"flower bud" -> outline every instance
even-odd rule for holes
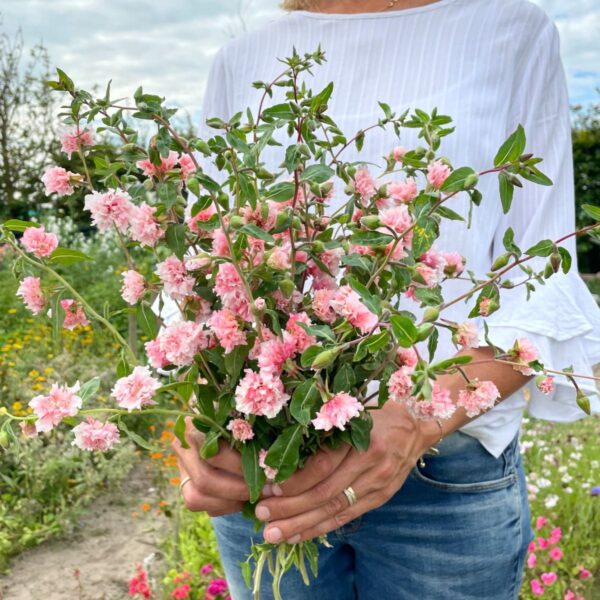
[[[555,272],[552,265],[550,261],[546,263],[543,276],[545,280],[546,279],[550,278]]]
[[[469,189],[477,185],[479,178],[477,174],[476,173],[472,173],[465,178],[464,185],[464,189]]]
[[[3,429],[1,430],[0,431],[0,446],[5,449],[8,448],[9,444],[9,437],[7,431]]]
[[[239,215],[234,215],[230,217],[229,224],[232,229],[238,229],[245,225],[245,219]]]
[[[312,244],[312,251],[316,254],[320,254],[324,252],[325,251],[325,247],[323,243],[319,240],[315,240]]]
[[[143,186],[145,190],[150,191],[154,188],[154,184],[152,180],[153,179],[147,179],[143,181]]]
[[[417,341],[422,341],[428,338],[434,330],[435,326],[431,323],[425,323],[417,327]]]
[[[275,177],[274,176],[270,171],[263,167],[260,167],[256,172],[257,177],[260,179],[272,179]]]
[[[186,185],[189,191],[198,197],[200,194],[200,184],[198,180],[194,177],[190,177],[186,182]]]
[[[195,149],[199,151],[206,156],[210,156],[211,152],[209,145],[203,140],[197,140],[195,143]]]
[[[349,254],[350,252],[350,244],[348,240],[347,239],[343,239],[341,243],[342,249],[343,249],[345,254]]]
[[[577,389],[576,400],[578,405],[585,413],[589,415],[591,414],[590,399],[581,389]]]
[[[302,228],[302,223],[301,219],[297,216],[294,216],[292,220],[292,225],[295,230],[301,230]]]
[[[339,349],[337,348],[331,348],[320,353],[316,356],[311,366],[312,369],[315,370],[323,368],[327,366],[333,362],[337,356]]]
[[[506,266],[508,263],[510,259],[511,255],[510,253],[506,253],[496,258],[491,267],[492,271],[496,271]]]
[[[267,203],[263,201],[260,205],[260,212],[261,218],[265,221],[268,219],[269,215],[269,207]]]
[[[288,221],[291,215],[291,209],[288,207],[278,213],[276,218],[275,225],[277,229],[284,227]]]
[[[439,310],[435,307],[430,306],[425,309],[423,316],[423,321],[427,323],[432,322],[434,322],[439,316]]]
[[[362,225],[369,229],[375,229],[381,226],[381,221],[379,215],[366,215],[368,216],[361,217],[360,221]]]
[[[329,194],[330,194],[332,190],[334,185],[332,181],[328,181],[321,184],[320,185],[320,197],[325,197]]]
[[[427,153],[427,149],[421,146],[418,146],[414,148],[413,153],[415,157],[415,158],[419,159],[423,158],[426,154]]]
[[[552,266],[554,274],[558,272],[561,264],[561,255],[557,252],[553,252],[550,258],[550,262]]]
[[[285,298],[290,298],[294,292],[295,286],[294,282],[288,278],[280,281],[279,288]]]

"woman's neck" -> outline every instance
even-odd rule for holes
[[[377,12],[385,10],[399,10],[423,6],[437,2],[439,0],[398,0],[390,6],[390,0],[311,0],[309,10],[315,12],[342,14]]]

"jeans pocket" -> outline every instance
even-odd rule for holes
[[[417,465],[413,469],[411,475],[418,481],[436,489],[449,492],[466,493],[478,493],[498,490],[509,486],[517,481],[517,474],[513,472],[499,478],[489,480],[464,483],[458,483],[433,479],[432,477],[424,474]]]

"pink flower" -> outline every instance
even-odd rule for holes
[[[459,253],[455,252],[442,252],[441,255],[445,262],[444,269],[444,274],[450,277],[459,275],[463,272],[464,268],[464,259]]]
[[[478,382],[476,381],[471,384],[468,384],[467,389],[459,390],[457,405],[465,409],[467,416],[472,417],[494,406],[495,400],[501,396],[495,384],[491,381],[484,381]]]
[[[156,220],[154,214],[157,209],[143,202],[139,207],[134,207],[131,216],[131,239],[149,247],[154,247],[158,241],[164,237],[165,233]]]
[[[78,125],[60,135],[60,140],[62,145],[61,150],[67,154],[70,160],[72,154],[85,146],[92,146],[94,143],[92,132],[86,128],[80,129]]]
[[[551,393],[554,389],[554,378],[550,376],[540,376],[535,378],[535,382],[537,387],[542,393],[547,395]]]
[[[548,521],[547,517],[542,516],[538,516],[536,519],[535,527],[537,530],[541,529],[547,525]]]
[[[233,419],[227,424],[227,429],[232,432],[233,438],[238,441],[245,442],[254,438],[254,433],[251,425],[247,420],[243,419]]]
[[[93,450],[104,452],[110,450],[119,440],[119,434],[117,426],[113,423],[108,422],[103,423],[89,416],[86,421],[81,423],[73,428],[73,432],[75,435],[75,439],[72,443],[83,450],[95,451]]]
[[[222,310],[213,312],[211,317],[207,321],[208,326],[218,339],[226,354],[230,352],[236,347],[247,343],[246,333],[240,328],[240,324],[236,315],[229,309]]]
[[[579,572],[579,577],[584,580],[590,578],[592,575],[590,571],[582,567]]]
[[[181,174],[184,180],[187,180],[189,176],[196,172],[197,169],[192,158],[189,154],[180,154],[178,160],[181,171]]]
[[[548,553],[550,558],[555,561],[559,561],[563,558],[564,554],[562,550],[557,546],[555,546],[550,549],[549,553]]]
[[[163,284],[165,293],[175,300],[182,299],[193,294],[193,290],[195,283],[195,278],[189,275],[184,262],[179,260],[176,256],[172,255],[163,261],[157,264],[155,272],[161,280]]]
[[[436,161],[430,164],[427,169],[427,180],[435,189],[439,189],[443,184],[446,179],[447,179],[451,172],[450,168],[439,160]]]
[[[305,312],[291,314],[286,325],[286,329],[290,334],[294,341],[296,351],[301,353],[316,342],[315,336],[309,334],[297,323],[302,323],[308,326],[312,325],[310,318]]]
[[[545,572],[547,573],[542,573],[540,577],[541,578],[543,583],[547,586],[553,584],[557,579],[557,574],[554,572]]]
[[[393,149],[392,153],[393,159],[397,161],[401,161],[406,152],[405,148],[401,146],[398,146]]]
[[[423,279],[425,287],[432,288],[438,285],[440,276],[440,268],[433,268],[427,265],[422,263],[417,263],[416,268],[417,274]],[[421,282],[417,282],[417,285],[422,286]]]
[[[480,301],[479,306],[479,311],[480,315],[484,316],[488,316],[491,308],[492,302],[491,298],[485,298]]]
[[[352,418],[357,417],[364,408],[363,406],[356,398],[345,392],[339,392],[322,405],[315,418],[311,421],[316,430],[321,430],[328,431],[335,427],[343,431],[345,430],[345,426]]]
[[[46,233],[43,225],[38,227],[27,227],[22,235],[21,242],[26,251],[34,254],[39,257],[49,257],[58,245],[58,237],[53,233]]]
[[[527,558],[527,567],[531,569],[535,567],[537,563],[537,557],[535,553],[530,553]]]
[[[74,190],[70,180],[71,177],[78,177],[78,174],[68,171],[61,167],[51,167],[46,170],[41,179],[45,187],[46,196],[55,193],[60,197],[72,194]]]
[[[378,317],[367,308],[362,302],[359,295],[348,285],[338,288],[330,302],[331,307],[339,315],[346,318],[353,326],[358,328],[363,334],[375,328],[378,322]]]
[[[442,388],[437,382],[432,386],[432,392],[430,400],[416,402],[416,411],[418,416],[422,418],[432,418],[447,419],[455,412],[456,406],[451,397],[450,390],[446,388]]]
[[[38,432],[45,432],[49,431],[60,423],[63,418],[76,415],[82,404],[82,399],[76,394],[80,388],[79,381],[70,387],[54,383],[49,394],[45,396],[41,395],[35,397],[28,403],[37,417],[35,425]]]
[[[564,599],[562,600],[577,600],[576,595],[571,590],[567,590],[565,594],[564,595]]]
[[[533,369],[527,366],[528,363],[539,359],[539,352],[532,342],[526,338],[518,338],[509,353],[513,358],[516,361],[522,364],[522,366],[513,365],[513,369],[518,371],[526,375],[531,375],[535,372]]]
[[[404,181],[392,182],[387,185],[387,192],[390,197],[399,202],[408,203],[417,196],[417,185],[416,181],[413,177],[409,177]]]
[[[214,205],[210,204],[209,206],[199,211],[192,217],[192,207],[188,205],[185,211],[185,221],[190,230],[199,235],[204,235],[206,232],[198,227],[198,223],[206,222],[209,221],[216,212]]]
[[[536,548],[536,546],[535,541],[533,541],[529,543],[528,548],[528,552],[535,552]]]
[[[141,274],[134,270],[128,270],[122,273],[123,283],[121,290],[121,296],[129,305],[135,305],[143,296],[145,292],[145,280]]]
[[[153,346],[149,349],[146,345],[146,351],[152,354],[152,359],[159,363],[163,357],[167,364],[172,364],[178,366],[186,366],[192,363],[196,354],[201,350],[207,348],[208,344],[207,332],[200,323],[189,321],[181,321],[170,324],[161,331],[157,337],[158,347]]]
[[[136,162],[137,167],[143,170],[144,174],[149,177],[155,177],[162,178],[167,171],[173,169],[177,163],[178,155],[176,152],[171,150],[166,158],[160,155],[160,165],[154,165],[150,159],[141,160]]]
[[[361,198],[364,203],[368,202],[375,192],[376,189],[375,182],[367,167],[364,167],[357,170],[354,179],[356,192]]]
[[[552,545],[557,543],[561,540],[562,536],[562,531],[560,527],[557,527],[553,529],[552,530],[549,537],[549,541]]]
[[[38,434],[35,423],[28,421],[20,421],[19,426],[23,435],[27,438],[35,438]]]
[[[314,291],[312,305],[313,310],[317,318],[326,323],[332,323],[336,318],[336,314],[331,304],[331,302],[335,295],[335,290],[322,288]]]
[[[16,293],[16,295],[21,297],[27,308],[34,314],[40,314],[43,310],[46,304],[46,301],[41,289],[41,281],[39,277],[27,276],[22,281]]]
[[[227,262],[219,265],[219,268],[215,280],[214,292],[220,297],[223,307],[229,309],[241,317],[245,320],[249,320],[251,315],[250,310],[250,303],[243,283],[235,267],[232,263]]]
[[[152,594],[151,590],[147,581],[147,574],[145,570],[140,566],[142,565],[137,565],[136,568],[137,572],[137,576],[135,576],[130,580],[128,593],[130,596],[134,596],[138,594],[142,595],[145,598],[151,598]]]
[[[272,418],[277,416],[290,397],[285,391],[283,384],[278,377],[269,372],[262,373],[256,373],[249,369],[245,369],[245,375],[238,384],[235,391],[235,395],[236,409],[244,414],[250,414]]]
[[[64,299],[59,302],[65,313],[63,324],[64,328],[71,330],[78,326],[86,326],[90,324],[89,320],[86,317],[81,305],[72,299]]]
[[[160,382],[152,376],[148,367],[137,366],[130,375],[118,379],[113,388],[111,394],[116,400],[119,406],[126,409],[130,412],[135,409],[139,409],[147,405],[156,404],[153,398],[157,389],[161,386]]]
[[[402,402],[409,399],[413,384],[411,377],[412,368],[408,368],[404,366],[393,373],[388,381],[388,388],[390,399],[397,402]]]
[[[532,594],[535,595],[543,595],[544,591],[544,587],[540,582],[539,580],[535,579],[530,582],[531,590]]]
[[[281,373],[284,363],[295,355],[297,346],[295,338],[288,332],[284,331],[281,337],[273,337],[262,342],[258,348],[257,355],[257,360],[259,368],[263,371],[270,373],[277,374]]]
[[[164,353],[161,349],[160,342],[159,338],[154,340],[151,340],[145,343],[145,349],[149,364],[156,369],[160,369],[165,367],[165,366],[169,365],[169,361]]]
[[[206,563],[208,564],[202,566],[200,570],[200,572],[202,575],[206,575],[211,573],[214,569],[212,563]]]
[[[546,539],[542,537],[538,537],[537,544],[538,542],[538,547],[541,549],[546,549],[550,544],[549,540]]]
[[[465,348],[477,348],[479,345],[479,331],[475,322],[468,320],[458,325],[458,326],[452,337],[453,342]]]
[[[401,366],[406,366],[411,368],[417,365],[418,360],[418,356],[413,346],[408,348],[398,347],[396,354],[396,362]]]
[[[385,209],[380,212],[380,218],[382,223],[386,226],[392,229],[398,233],[402,233],[408,229],[412,224],[412,219],[409,213],[408,208],[404,205],[400,205]],[[385,233],[385,228],[381,230]]]
[[[291,247],[288,243],[283,245],[274,247],[267,261],[267,265],[273,269],[281,271],[291,269]]]
[[[84,209],[91,212],[92,222],[102,232],[106,231],[113,223],[117,229],[123,233],[126,232],[133,218],[136,208],[131,199],[129,194],[121,190],[114,189],[101,193],[95,191],[85,196]]]
[[[191,584],[186,583],[177,587],[173,590],[171,594],[172,598],[177,599],[184,599],[189,598],[189,595],[192,589]]]
[[[228,591],[228,585],[225,579],[216,578],[212,580],[207,588],[207,592],[215,596],[221,595]]]
[[[259,465],[265,473],[266,477],[268,481],[273,481],[278,473],[278,469],[270,467],[266,464],[265,459],[268,453],[267,449],[261,449],[259,452]]]

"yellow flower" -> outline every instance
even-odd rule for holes
[[[13,411],[20,411],[22,408],[22,403],[19,401],[15,401],[14,403],[13,401],[12,407]]]
[[[10,314],[15,314],[17,313],[17,309],[15,308],[11,308],[7,311],[9,315]]]
[[[39,376],[39,372],[37,370],[33,369],[29,372],[28,376],[32,378],[34,378]]]
[[[34,390],[39,390],[43,389],[43,385],[39,383],[37,383],[32,386],[33,391]]]
[[[36,378],[36,381],[41,382],[47,381],[46,380],[46,378],[42,376],[40,376]]]
[[[54,370],[52,367],[47,367],[44,369],[44,373],[47,375],[51,374]]]

